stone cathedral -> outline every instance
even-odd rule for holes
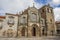
[[[56,34],[56,28],[55,24],[54,15],[53,8],[48,4],[49,5],[45,5],[38,9],[33,5],[32,7],[28,7],[27,9],[22,12],[19,12],[19,14],[16,14],[6,13],[5,16],[0,16],[0,37],[35,37],[48,36],[52,36]]]

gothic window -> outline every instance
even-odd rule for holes
[[[25,28],[23,27],[21,31],[22,36],[25,36]]]
[[[49,8],[47,8],[47,12],[50,13],[52,13],[52,10]]]
[[[14,25],[14,17],[13,16],[9,16],[8,23],[9,24]]]
[[[20,23],[21,24],[26,24],[27,22],[26,17],[22,17]]]
[[[48,8],[46,8],[46,12],[48,12],[49,14],[50,9]]]
[[[37,20],[37,15],[34,13],[32,13],[31,18],[32,21],[37,21],[36,18]]]

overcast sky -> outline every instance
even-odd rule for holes
[[[0,0],[0,15],[4,15],[6,13],[14,13],[14,14],[24,10],[27,8],[29,7],[27,6],[33,6],[33,3],[36,3],[34,4],[36,8],[39,8],[43,6],[44,5],[48,4],[49,3],[54,9],[53,8],[55,16],[55,20],[58,20],[59,22],[60,18],[60,0]]]

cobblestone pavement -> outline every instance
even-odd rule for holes
[[[37,37],[27,38],[23,37],[25,38],[0,38],[0,40],[60,40],[60,37],[54,36],[55,37],[50,36],[48,37]]]

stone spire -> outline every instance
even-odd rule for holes
[[[33,2],[33,7],[35,7],[34,4]]]
[[[48,5],[49,6],[50,6],[49,2]]]

